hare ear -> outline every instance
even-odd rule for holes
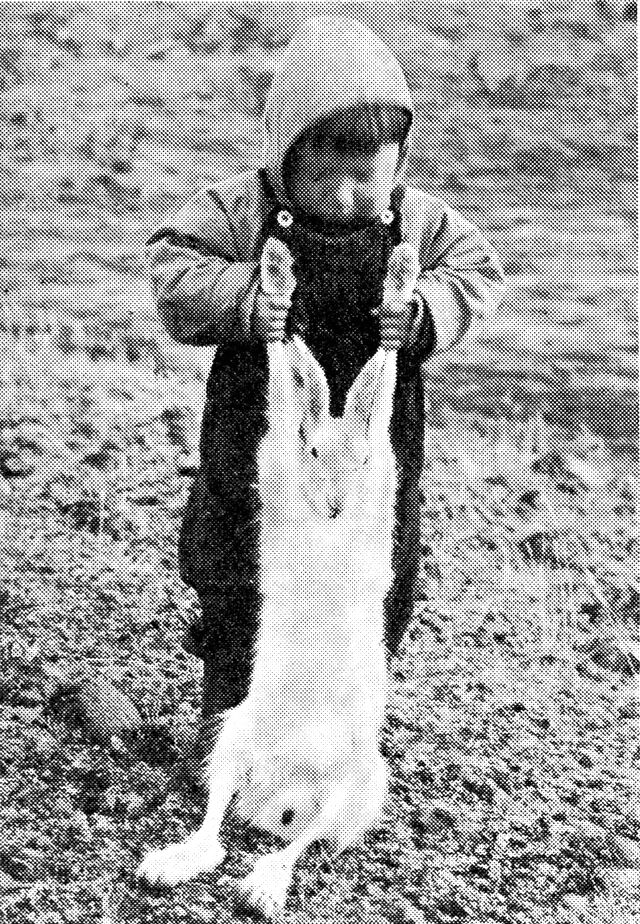
[[[346,399],[343,419],[355,428],[362,427],[367,428],[373,407],[377,388],[379,383],[384,360],[384,351],[378,350],[367,362],[361,370],[350,388]]]
[[[352,385],[346,399],[344,416],[348,429],[355,433],[359,432],[363,435],[386,432],[391,418],[396,380],[396,352],[379,349],[367,362]]]
[[[298,385],[303,387],[305,395],[304,402],[303,426],[305,430],[316,429],[329,416],[330,404],[330,392],[324,371],[302,339],[297,335],[293,335],[291,342],[291,349],[290,353],[292,374]]]
[[[369,427],[369,433],[373,440],[385,439],[388,435],[391,418],[393,411],[397,377],[397,351],[385,351],[383,359],[383,363],[372,408]]]
[[[290,420],[293,415],[296,404],[296,400],[290,357],[285,343],[278,341],[267,344],[268,367],[269,371],[268,380],[268,397],[270,410],[277,409],[278,418],[283,422]]]

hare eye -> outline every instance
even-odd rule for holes
[[[314,458],[316,458],[318,457],[318,453],[316,448],[315,446],[311,448],[311,453]]]

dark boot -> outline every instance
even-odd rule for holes
[[[181,763],[181,774],[190,783],[199,788],[205,786],[206,762],[215,745],[224,720],[225,711],[239,704],[245,698],[247,685],[242,671],[230,669],[220,670],[219,661],[209,658],[203,661],[203,670],[201,703],[201,718],[197,732]]]
[[[226,651],[219,651],[203,660],[202,697],[201,714],[203,721],[221,712],[239,705],[247,695],[249,686],[249,669],[246,656],[243,651],[230,646]]]
[[[197,733],[185,753],[177,771],[181,778],[182,782],[200,789],[206,788],[206,767],[207,761],[213,750],[224,720],[224,714],[216,712],[210,714],[206,717],[202,717]]]

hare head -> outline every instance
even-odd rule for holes
[[[396,354],[380,350],[366,363],[349,390],[342,417],[332,417],[329,412],[330,400],[329,388],[323,370],[302,340],[296,336],[282,346],[285,351],[289,373],[288,426],[295,448],[299,489],[309,506],[323,519],[335,519],[347,509],[355,508],[363,499],[369,470],[378,464],[388,443],[388,432],[395,386]]]

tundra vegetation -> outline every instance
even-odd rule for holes
[[[478,338],[429,363],[426,375],[430,404],[422,509],[424,562],[413,625],[392,668],[392,690],[381,745],[391,769],[391,793],[380,825],[333,863],[318,844],[297,865],[284,921],[309,922],[630,923],[640,915],[640,875],[639,622],[635,501],[637,483],[635,2],[432,2],[322,5],[361,17],[386,39],[404,65],[419,113],[410,181],[437,192],[481,226],[502,257],[510,280],[507,301]],[[195,731],[201,664],[181,650],[179,638],[196,602],[178,581],[175,548],[181,514],[197,458],[197,432],[211,350],[182,347],[168,340],[155,315],[141,246],[152,227],[203,184],[259,162],[260,111],[271,74],[289,34],[312,4],[4,4],[0,29],[0,142],[2,146],[0,301],[0,736],[0,922],[5,923],[236,921],[244,916],[226,882],[211,875],[168,891],[139,888],[132,875],[147,847],[182,839],[200,823],[204,803],[177,769]],[[226,876],[241,877],[273,843],[231,818]]]

